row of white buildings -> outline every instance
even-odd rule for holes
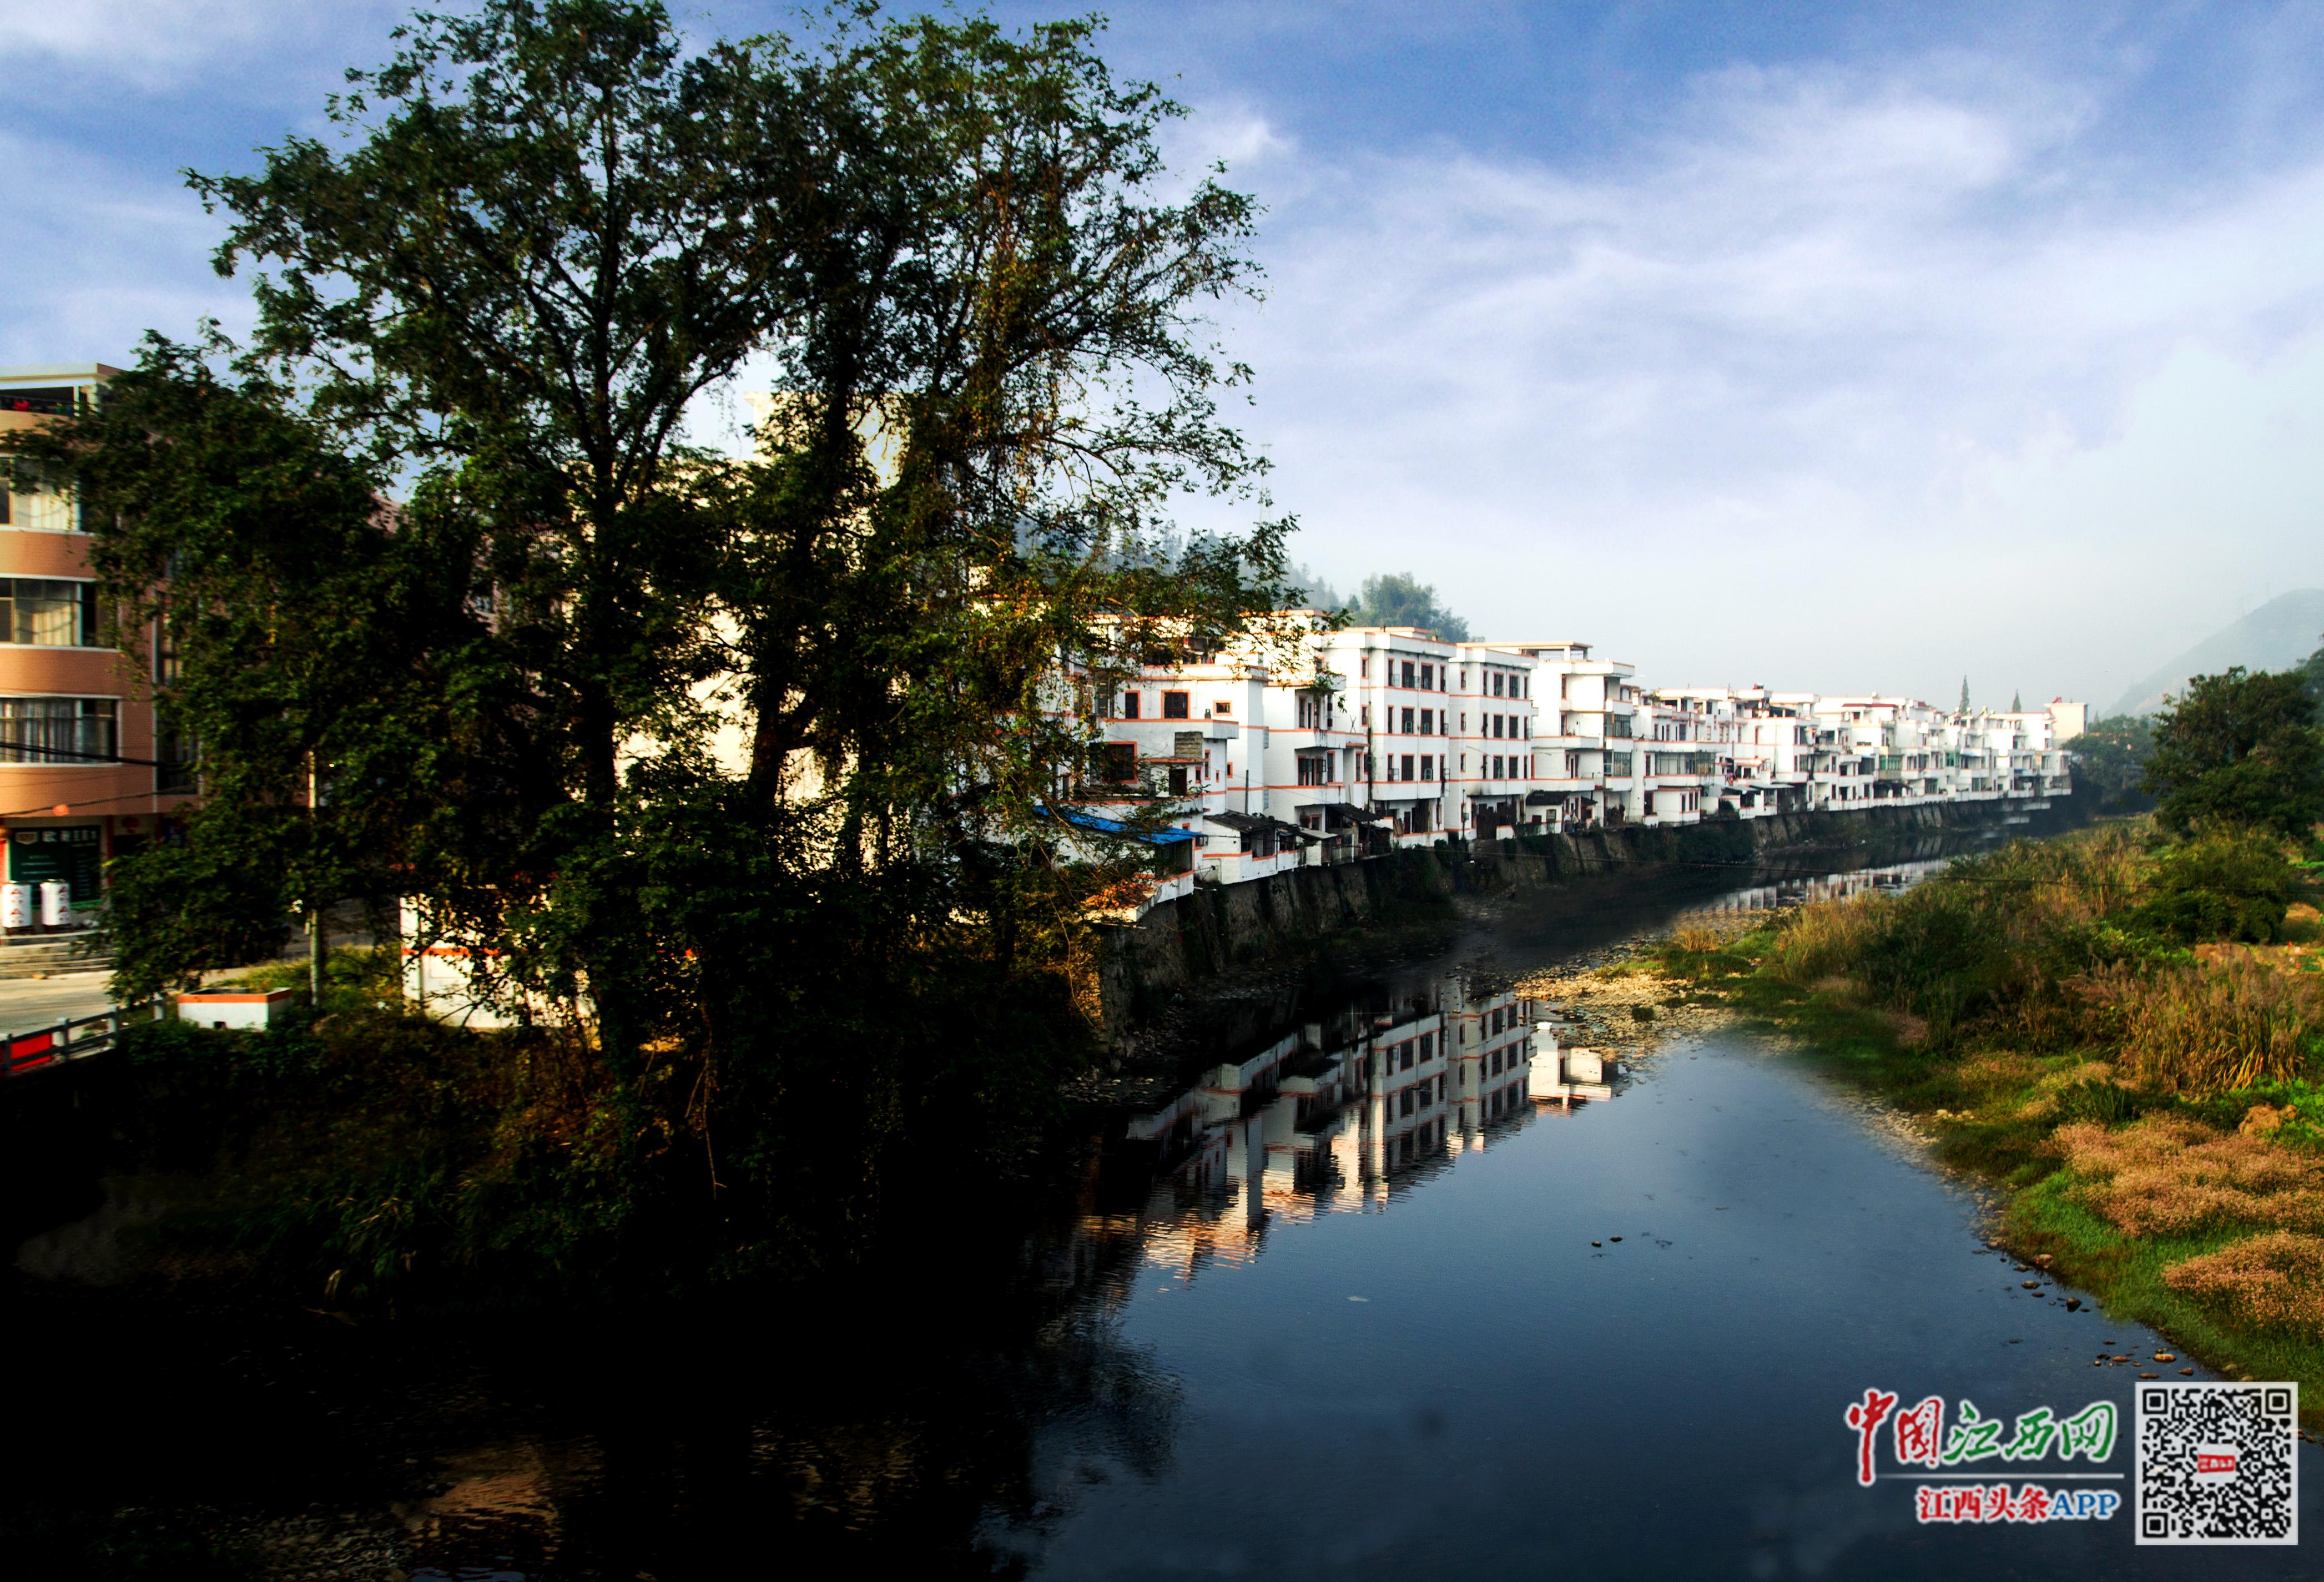
[[[2065,745],[2084,727],[2084,706],[2060,701],[2040,710],[1949,712],[1909,698],[1642,685],[1630,662],[1595,657],[1587,643],[1449,642],[1415,627],[1357,627],[1305,634],[1297,662],[1268,661],[1258,648],[1138,672],[1094,703],[1102,736],[1083,801],[1103,816],[1142,806],[1168,814],[1159,898],[1203,881],[1231,883],[1413,844],[1773,816],[1780,812],[2009,800],[2034,808],[2071,789]]]

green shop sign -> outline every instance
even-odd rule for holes
[[[100,828],[90,825],[14,829],[8,834],[7,879],[12,882],[36,884],[57,880],[68,884],[73,903],[92,902],[100,898],[102,847]]]

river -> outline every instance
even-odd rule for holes
[[[2163,1345],[1991,1248],[1977,1194],[1929,1167],[1907,1136],[1794,1058],[1731,1030],[1665,1046],[1578,1104],[1545,1099],[1538,1006],[1510,992],[1525,974],[1703,901],[1700,894],[1504,924],[1440,958],[1387,971],[1333,1009],[1238,1050],[1169,1101],[1114,1122],[1073,1212],[1031,1235],[986,1223],[975,1182],[921,1209],[930,1255],[880,1291],[827,1303],[566,1330],[493,1327],[457,1338],[315,1318],[222,1341],[215,1325],[177,1337],[114,1336],[142,1352],[101,1430],[67,1421],[64,1386],[36,1385],[34,1419],[124,1497],[234,1513],[289,1574],[382,1576],[390,1556],[422,1578],[704,1577],[867,1572],[1119,1578],[1423,1577],[2052,1577],[2309,1575],[2296,1550],[2136,1549],[2131,1518],[1925,1527],[1886,1447],[1868,1488],[1843,1412],[1869,1388],[1973,1402],[1988,1416],[2116,1402],[2123,1436],[2108,1460],[1978,1475],[2128,1496],[2133,1385]],[[2301,1445],[2302,1524],[2314,1533],[2316,1466]],[[1720,898],[1729,907],[1778,899],[1765,888]],[[1901,869],[1834,884],[1904,883]]]

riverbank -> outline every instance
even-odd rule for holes
[[[2324,958],[2319,955],[2318,869],[2288,861],[2258,840],[2167,843],[2144,827],[2117,825],[1960,862],[1912,893],[1817,905],[1727,930],[1691,924],[1621,967],[1660,1003],[1711,1005],[1785,1035],[1822,1069],[1880,1099],[1918,1129],[1934,1159],[1997,1189],[2006,1244],[2022,1258],[2097,1297],[2111,1318],[2149,1324],[2228,1376],[2298,1379],[2310,1386],[2309,1423],[2324,1425]]]
[[[1692,880],[1708,891],[1743,874],[1817,873],[1947,855],[2011,828],[2046,833],[2070,828],[2085,816],[2070,797],[2029,817],[2014,803],[1948,803],[1707,820],[1694,825],[1596,829],[1579,836],[1520,834],[1506,839],[1407,847],[1360,863],[1294,870],[1262,880],[1204,889],[1154,907],[1134,922],[1102,929],[1088,994],[1112,1074],[1137,1080],[1169,1078],[1186,1048],[1234,1042],[1245,1023],[1282,1017],[1280,985],[1330,967],[1333,957],[1428,952],[1462,927],[1490,925],[1565,891],[1591,904],[1620,904],[1623,893]],[[1234,1013],[1244,1003],[1266,1007],[1257,1019]]]

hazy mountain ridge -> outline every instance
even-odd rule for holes
[[[2282,595],[2172,659],[2170,662],[2136,683],[2106,713],[2110,716],[2147,714],[2161,707],[2166,695],[2181,691],[2190,676],[2218,673],[2236,664],[2254,671],[2294,669],[2324,644],[2324,589],[2304,588]]]

